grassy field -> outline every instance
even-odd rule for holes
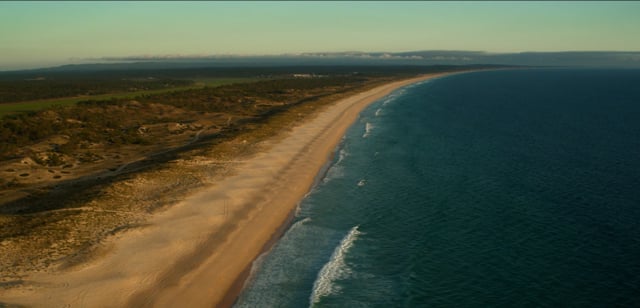
[[[236,83],[242,83],[255,81],[259,78],[204,78],[200,79],[194,79],[195,83],[193,86],[167,88],[165,89],[138,91],[133,92],[115,93],[97,95],[61,98],[38,100],[14,103],[10,103],[0,104],[0,118],[12,114],[41,110],[53,106],[58,106],[73,105],[80,101],[89,100],[102,100],[114,98],[133,98],[144,95],[163,93],[177,91],[182,91],[206,87],[213,87]]]

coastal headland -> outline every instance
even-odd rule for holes
[[[94,255],[96,259],[64,271],[35,273],[21,279],[22,286],[0,291],[0,303],[34,306],[60,306],[83,307],[108,306],[151,307],[184,306],[193,307],[230,306],[238,295],[255,259],[272,245],[286,228],[296,206],[312,186],[317,175],[326,164],[344,134],[365,107],[400,87],[451,73],[433,73],[414,78],[390,82],[338,100],[290,130],[264,141],[253,155],[239,159],[232,157],[222,160],[204,156],[199,158],[199,164],[222,164],[233,169],[178,201],[168,209],[150,216],[143,224],[109,238]]]

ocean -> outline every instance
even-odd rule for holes
[[[235,307],[521,307],[640,307],[640,70],[610,69],[524,69],[464,73],[443,77],[404,87],[369,106],[345,135],[328,170],[301,203],[290,228],[275,245],[255,262],[250,278]]]

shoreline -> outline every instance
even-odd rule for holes
[[[356,113],[356,117],[350,121],[347,127],[334,143],[329,155],[324,162],[314,177],[313,182],[309,187],[306,193],[302,196],[291,210],[287,218],[264,246],[260,254],[258,254],[236,279],[232,286],[220,301],[216,303],[215,307],[232,307],[246,286],[248,279],[251,279],[254,262],[257,258],[268,252],[286,232],[289,228],[295,216],[295,212],[301,202],[326,174],[330,167],[333,159],[338,154],[336,150],[346,133],[346,130],[352,126],[359,116],[362,111],[375,102],[400,88],[416,83],[431,79],[457,74],[471,72],[469,71],[462,71],[460,72],[453,72],[426,74],[420,77],[395,82],[374,88],[372,91],[394,84],[399,84],[390,89],[386,90],[384,94],[378,97],[367,100],[365,105],[358,106]]]
[[[231,306],[242,291],[251,271],[254,260],[272,247],[288,228],[299,204],[316,182],[318,175],[330,162],[340,141],[364,108],[400,87],[437,77],[468,72],[435,73],[400,81],[391,82],[337,101],[304,123],[292,129],[283,140],[270,141],[273,146],[240,164],[236,174],[193,194],[167,210],[152,217],[144,228],[129,231],[119,236],[111,245],[113,251],[99,260],[74,271],[30,277],[33,287],[2,292],[0,302],[5,304],[86,306],[193,306]]]
[[[249,281],[252,277],[254,266],[254,262],[260,257],[268,253],[273,247],[287,231],[291,226],[296,215],[296,211],[299,207],[304,198],[306,198],[309,193],[326,175],[332,164],[333,160],[337,154],[336,148],[340,145],[341,140],[336,146],[327,160],[316,175],[307,193],[302,197],[291,211],[286,219],[267,243],[265,243],[260,253],[242,272],[235,280],[229,290],[217,304],[216,307],[232,307],[235,303]]]

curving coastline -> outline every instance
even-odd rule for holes
[[[212,186],[192,195],[173,207],[153,217],[145,228],[128,232],[114,242],[112,252],[99,261],[84,268],[56,276],[33,277],[43,287],[16,290],[2,295],[2,301],[38,306],[47,305],[68,305],[72,307],[97,306],[130,306],[134,307],[167,306],[230,306],[238,295],[253,261],[278,238],[287,226],[291,213],[313,184],[315,178],[330,157],[344,134],[365,107],[402,86],[452,73],[438,73],[386,84],[339,101],[307,122],[295,128],[282,140],[272,140],[270,149],[238,164],[237,173]]]

